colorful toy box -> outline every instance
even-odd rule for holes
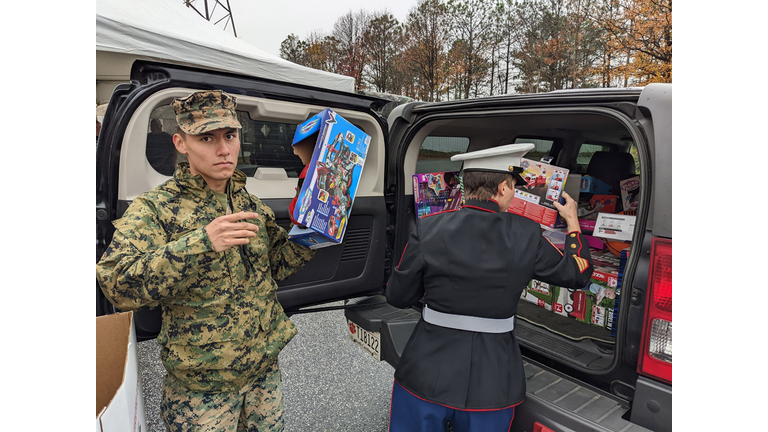
[[[559,215],[553,204],[555,201],[564,202],[561,198],[569,172],[567,169],[528,159],[521,158],[521,166],[525,169],[521,175],[526,180],[526,184],[515,185],[515,195],[507,211],[526,217],[550,228],[566,227],[566,223]]]
[[[590,323],[596,326],[605,328],[611,330],[613,326],[615,301],[617,296],[618,278],[618,271],[616,267],[595,267],[586,292],[590,300],[591,306]]]
[[[622,201],[622,206],[623,210],[637,210],[639,202],[640,180],[639,175],[628,179],[622,180],[619,184]]]
[[[463,204],[463,185],[458,172],[444,172],[440,173],[431,173],[417,174],[413,176],[414,197],[417,213],[419,218],[436,213],[460,208]]]
[[[590,176],[583,176],[581,179],[580,193],[605,194],[610,194],[612,191],[612,187],[606,183],[594,177]]]
[[[310,161],[307,176],[301,188],[293,216],[298,223],[304,225],[306,229],[294,226],[289,233],[290,240],[314,249],[340,244],[343,238],[370,144],[371,137],[328,108],[298,126],[294,137],[293,144],[309,139],[315,143],[314,153]]]
[[[523,300],[531,303],[550,311],[552,310],[553,292],[554,287],[547,283],[539,281],[534,279],[530,281],[527,287],[523,291],[521,298]]]

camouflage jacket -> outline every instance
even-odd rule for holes
[[[200,176],[192,176],[187,163],[180,163],[172,179],[135,199],[122,217],[113,223],[116,229],[112,242],[97,265],[97,279],[104,294],[120,310],[130,310],[145,306],[161,306],[163,313],[162,327],[157,340],[162,347],[161,358],[166,369],[192,390],[217,392],[239,390],[262,373],[277,357],[280,351],[298,331],[285,314],[276,297],[277,281],[290,276],[311,258],[315,252],[287,240],[287,232],[275,223],[274,211],[244,189],[246,176],[237,170],[229,182],[227,193],[235,213],[242,210],[257,212],[259,219],[248,221],[259,226],[258,236],[251,239],[248,245],[233,247],[223,252],[214,252],[204,226],[227,212]]]

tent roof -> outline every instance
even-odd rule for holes
[[[96,4],[96,50],[134,55],[141,58],[150,58],[232,72],[258,77],[348,92],[354,92],[354,78],[304,67],[267,53],[208,22],[178,0],[98,0]]]

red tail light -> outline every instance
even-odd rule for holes
[[[670,383],[672,379],[672,247],[671,240],[658,238],[654,238],[651,247],[651,264],[645,310],[646,310],[641,350],[638,367],[639,373]]]

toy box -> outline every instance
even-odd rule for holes
[[[515,185],[515,195],[507,211],[526,217],[547,227],[554,228],[566,227],[566,223],[559,215],[553,204],[555,201],[564,202],[561,198],[569,172],[567,169],[528,159],[521,158],[521,166],[525,169],[521,175],[526,180],[526,184]]]
[[[521,297],[522,300],[532,303],[547,310],[551,311],[552,309],[553,292],[554,286],[550,286],[548,283],[539,281],[534,279],[530,281],[527,287],[523,291]]]
[[[631,215],[613,214],[599,213],[597,218],[593,235],[600,238],[604,239],[626,241],[631,241],[635,225],[636,216]]]
[[[564,316],[569,317],[581,322],[589,323],[591,319],[591,304],[590,299],[587,295],[586,291],[582,290],[565,288],[566,287],[553,286],[553,300],[552,309],[554,313]]]
[[[596,326],[605,328],[611,331],[613,324],[613,317],[618,284],[618,272],[616,267],[596,267],[592,274],[586,293],[590,300],[591,306],[590,323]]]
[[[440,173],[431,173],[417,174],[413,176],[414,197],[418,218],[443,211],[458,209],[463,205],[463,190],[461,178],[458,172],[444,172]]]
[[[294,210],[293,218],[307,229],[294,226],[289,233],[290,240],[314,249],[338,244],[342,241],[370,144],[371,137],[330,109],[326,109],[298,126],[292,144],[305,140],[315,141],[315,147],[306,178],[299,193],[298,205]]]
[[[557,314],[575,319],[575,320],[611,330],[614,321],[613,316],[615,304],[618,273],[615,268],[596,268],[592,274],[589,284],[583,289],[571,289],[555,286],[550,286],[553,292],[552,310]]]
[[[590,176],[583,176],[581,179],[581,184],[580,191],[581,193],[604,194],[608,194],[612,192],[612,187],[606,183],[594,177]]]
[[[637,210],[639,201],[640,179],[639,175],[631,178],[623,180],[619,183],[623,210]]]

